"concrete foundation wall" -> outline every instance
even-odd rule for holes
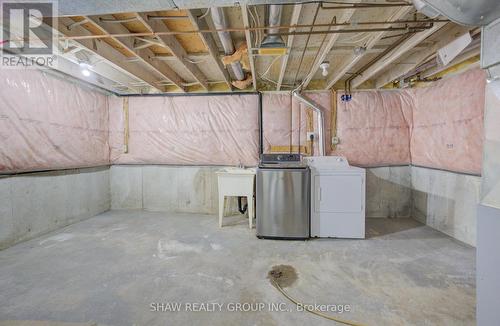
[[[112,165],[110,177],[111,187],[111,209],[144,209],[154,211],[165,211],[210,214],[218,214],[218,208],[217,175],[214,173],[222,167],[167,166],[155,165]],[[384,167],[367,169],[367,217],[409,217],[411,200],[410,177],[410,167]],[[236,198],[232,198],[227,205],[225,214],[236,213]]]
[[[222,168],[215,166],[206,167],[188,166],[146,165],[112,165],[110,172],[111,198],[111,209],[144,209],[152,211],[160,211],[207,214],[217,214],[218,210],[217,176],[215,172]],[[236,213],[237,199],[232,197],[226,204],[226,214]]]
[[[394,167],[388,167],[370,168],[366,170],[367,185],[366,186],[366,216],[372,218],[385,218],[410,217],[411,211],[411,171],[409,166],[396,166]]]
[[[468,244],[476,246],[476,241],[477,204],[480,200],[481,177],[461,174],[419,167],[411,167],[412,197],[412,216],[423,223]]]
[[[5,248],[14,244],[40,235],[91,217],[108,210],[110,206],[110,192],[109,167],[101,168],[75,169],[52,172],[34,173],[0,177],[0,249]]]

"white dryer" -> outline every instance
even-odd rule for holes
[[[346,158],[339,156],[322,156],[320,157],[305,157],[304,160],[309,166],[311,170],[311,237],[315,237],[326,238],[330,237],[339,238],[365,238],[365,204],[366,174],[365,169],[350,166]]]

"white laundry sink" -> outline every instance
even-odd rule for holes
[[[250,168],[226,167],[217,171],[218,181],[219,209],[219,226],[223,227],[223,214],[225,202],[225,197],[234,196],[247,197],[248,208],[249,226],[252,229],[252,225],[254,216],[254,192],[256,168]]]
[[[243,175],[255,175],[256,173],[256,169],[254,168],[245,168],[231,167],[227,167],[226,168],[222,168],[222,169],[217,171],[217,174],[224,174]]]

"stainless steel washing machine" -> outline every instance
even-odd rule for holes
[[[261,238],[276,239],[308,239],[310,235],[310,171],[307,165],[302,162],[300,154],[262,154],[260,163],[257,170],[256,187],[256,225],[257,237]]]

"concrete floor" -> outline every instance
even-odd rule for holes
[[[352,310],[335,316],[371,325],[475,325],[475,249],[410,219],[372,219],[367,222],[368,240],[338,240],[282,241],[258,240],[242,219],[222,229],[218,228],[215,216],[134,211],[110,211],[39,238],[19,244],[0,252],[0,318],[0,325],[43,325],[47,323],[19,321],[56,321],[64,325],[94,322],[100,325],[185,325],[202,323],[208,325],[278,325],[335,324],[306,312],[299,312],[265,278],[273,265],[284,264],[293,266],[298,273],[298,280],[285,290],[292,296],[306,303],[350,305]],[[290,312],[268,311],[267,307],[258,312],[230,312],[235,303],[254,303],[285,303]],[[185,312],[186,303],[208,303],[222,303],[222,312]],[[150,303],[182,303],[181,312],[151,312]]]

